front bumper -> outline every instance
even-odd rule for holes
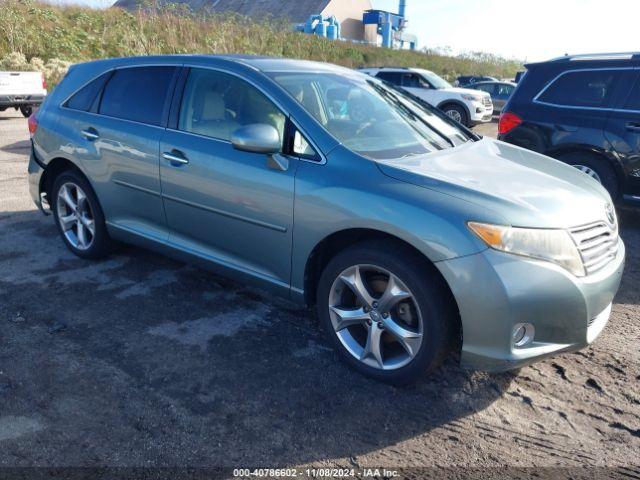
[[[0,95],[0,107],[16,107],[26,105],[40,105],[44,100],[44,95]]]
[[[579,279],[555,264],[503,253],[489,249],[477,254],[436,263],[452,290],[460,311],[463,333],[461,363],[463,367],[489,371],[502,371],[517,368],[560,352],[579,350],[594,341],[604,328],[610,315],[612,302],[620,283],[624,267],[625,253],[624,244],[620,241],[617,257],[600,271]],[[534,341],[521,349],[513,345],[512,336],[514,326],[528,323],[535,327]]]
[[[493,117],[493,104],[484,105],[484,103],[476,102],[472,102],[469,107],[470,113],[470,122],[475,125],[482,123],[486,123],[491,121]]]

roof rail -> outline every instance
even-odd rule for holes
[[[613,53],[601,53],[589,54],[567,55],[549,60],[554,62],[563,61],[578,61],[601,60],[623,60],[640,59],[640,52],[617,52]]]

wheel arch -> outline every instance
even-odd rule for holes
[[[64,157],[55,157],[48,162],[41,177],[39,189],[40,189],[40,193],[45,192],[50,205],[52,200],[51,195],[53,186],[57,177],[62,173],[69,170],[74,170],[85,178],[90,185],[92,185],[88,178],[76,164],[70,160]]]
[[[309,306],[315,305],[318,282],[324,268],[334,256],[345,249],[363,241],[376,240],[386,240],[391,241],[415,253],[424,263],[424,267],[434,272],[441,280],[446,289],[449,298],[447,299],[455,309],[457,321],[456,333],[461,339],[462,327],[458,304],[451,288],[445,278],[435,264],[426,255],[413,245],[397,236],[378,230],[366,228],[352,228],[334,232],[323,239],[314,247],[306,262],[304,274],[304,302]]]
[[[596,146],[573,144],[575,145],[563,145],[547,150],[544,154],[561,161],[561,157],[571,154],[580,153],[584,153],[600,157],[606,161],[615,171],[619,184],[622,185],[625,180],[625,175],[623,166],[621,161],[617,155],[613,151],[609,151],[595,147]]]

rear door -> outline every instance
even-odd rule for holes
[[[604,130],[614,105],[614,96],[618,85],[633,81],[635,74],[632,70],[611,68],[613,69],[584,69],[568,71],[561,74],[535,97],[534,103],[544,107],[539,119],[541,128],[548,131],[550,144],[556,148],[573,145],[594,145],[604,149],[608,149],[608,142],[604,136]]]
[[[605,136],[621,159],[623,168],[628,181],[628,187],[625,192],[636,196],[640,196],[640,80],[638,71],[635,71],[635,82],[624,83],[620,85],[620,94],[616,102],[615,109],[608,120],[605,130]]]
[[[109,75],[102,90],[93,102],[88,112],[75,112],[72,117],[74,133],[78,143],[75,151],[88,175],[102,205],[108,225],[158,240],[166,239],[168,235],[161,196],[159,172],[159,146],[168,113],[169,99],[178,69],[173,66],[137,66],[117,69]],[[73,108],[73,98],[67,102],[67,108]]]

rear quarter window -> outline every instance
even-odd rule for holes
[[[70,97],[65,103],[64,106],[71,109],[84,111],[88,111],[90,110],[100,91],[113,72],[107,72],[87,84]]]
[[[589,108],[607,108],[612,106],[612,101],[615,90],[622,77],[626,76],[626,70],[585,70],[583,71],[570,71],[560,75],[537,96],[537,101],[560,106],[567,106]]]
[[[153,66],[155,67],[135,67],[117,70],[113,74],[105,86],[100,105],[99,113],[108,116],[154,125],[160,125],[164,115],[167,97],[175,73],[176,67]]]

